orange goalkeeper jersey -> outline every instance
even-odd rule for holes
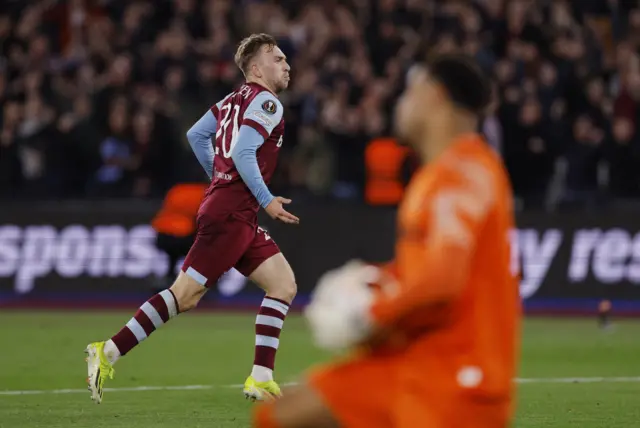
[[[499,399],[510,397],[515,374],[519,336],[520,302],[517,282],[509,270],[510,250],[508,233],[514,226],[511,186],[500,159],[479,135],[471,134],[459,138],[440,157],[417,172],[410,184],[399,211],[399,227],[395,258],[388,271],[395,280],[382,284],[382,292],[371,309],[374,323],[410,340],[404,363],[407,377],[417,378],[422,372],[435,387],[461,388],[472,394]]]

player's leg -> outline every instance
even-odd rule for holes
[[[254,362],[251,374],[245,383],[244,391],[247,398],[262,400],[261,390],[265,390],[274,395],[280,395],[279,386],[273,381],[273,371],[275,367],[275,360],[282,328],[291,303],[295,296],[297,288],[293,271],[275,243],[263,229],[258,229],[254,241],[236,267],[242,273],[247,276],[266,292],[256,318],[255,331],[255,343]]]
[[[179,314],[194,309],[206,292],[208,286],[215,284],[219,277],[236,263],[255,237],[252,226],[239,222],[211,222],[201,218],[199,222],[197,236],[184,262],[182,270],[171,287],[155,295],[141,306],[130,320],[110,339],[104,342],[96,342],[87,346],[88,376],[89,388],[92,393],[92,399],[97,403],[101,403],[104,380],[113,376],[113,366],[116,362],[148,337],[158,328]]]
[[[107,378],[112,378],[114,373],[113,366],[118,360],[147,338],[158,328],[182,312],[186,312],[194,307],[207,290],[192,277],[181,271],[174,283],[171,287],[156,294],[140,306],[132,318],[113,336],[107,341],[90,343],[86,348],[88,368],[88,381],[93,401],[99,404],[102,400],[103,385]]]
[[[125,355],[147,338],[158,328],[179,314],[195,308],[207,289],[189,274],[181,271],[171,287],[156,294],[144,303],[122,329],[105,343],[104,353],[113,365],[120,357]]]
[[[343,426],[353,428],[384,428],[391,427],[391,415],[395,394],[394,370],[387,357],[359,359],[329,367],[313,374],[306,382],[299,386],[287,389],[280,399],[259,405],[254,412],[254,427],[261,428],[330,428]]]
[[[275,368],[276,356],[280,341],[281,332],[291,304],[296,292],[296,285],[294,275],[292,270],[282,253],[277,253],[266,260],[248,277],[263,289],[266,294],[258,311],[255,324],[255,337],[254,360],[251,373],[251,377],[258,382],[266,382],[273,381],[273,372]]]
[[[241,260],[240,265],[244,270],[250,270],[248,277],[260,287],[265,292],[268,297],[284,302],[288,305],[292,303],[297,293],[297,287],[293,270],[277,245],[264,229],[259,228],[254,241]]]

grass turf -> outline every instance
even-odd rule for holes
[[[117,389],[150,386],[161,387],[203,385],[202,389],[107,391],[102,405],[96,406],[91,402],[88,391],[82,391],[86,374],[83,350],[87,342],[110,336],[128,320],[130,313],[9,312],[0,315],[0,428],[65,427],[119,428],[208,427],[249,427],[251,404],[244,400],[240,387],[251,367],[253,356],[253,315],[187,314],[165,326],[116,366],[116,378],[106,386]],[[535,381],[520,384],[517,428],[609,428],[638,426],[640,419],[640,383],[630,379],[619,381],[610,378],[640,376],[640,368],[637,363],[640,352],[640,323],[636,321],[618,321],[611,332],[599,331],[593,319],[527,319],[524,330],[520,376]],[[328,356],[312,347],[303,319],[292,315],[286,323],[278,356],[277,378],[281,381],[293,381],[309,366],[326,360]],[[553,378],[604,377],[602,382],[573,382]],[[29,394],[10,395],[5,391],[36,391]]]

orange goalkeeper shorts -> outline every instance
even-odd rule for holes
[[[405,376],[411,372],[398,356],[366,356],[349,361],[324,367],[311,374],[308,379],[309,384],[322,398],[325,404],[344,428],[413,428],[417,427],[434,428],[505,428],[509,426],[510,410],[510,403],[505,400],[483,403],[465,396],[458,385],[443,385],[441,381],[431,383],[428,376],[424,376],[424,381],[417,381],[415,376]],[[415,369],[424,372],[425,367]]]

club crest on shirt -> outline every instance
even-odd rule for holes
[[[275,102],[271,100],[266,100],[262,105],[262,109],[269,114],[273,114],[276,112],[277,108],[276,104]]]

